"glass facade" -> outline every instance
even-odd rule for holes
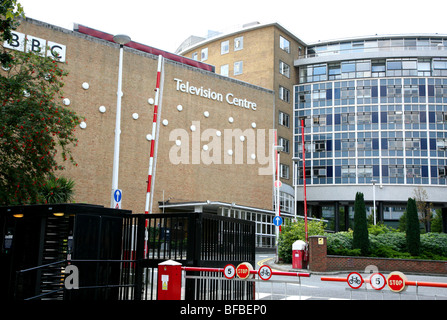
[[[447,97],[444,86],[447,90],[447,79],[435,78],[414,78],[408,77],[364,80],[332,81],[299,85],[295,86],[295,107],[294,112],[295,122],[294,157],[303,159],[300,120],[304,120],[305,143],[306,175],[310,184],[335,184],[370,183],[373,178],[385,184],[425,184],[446,185],[447,133]],[[300,185],[304,172],[300,172]]]
[[[337,223],[342,224],[340,213],[345,209],[349,199],[330,201],[326,200],[327,195],[341,190],[337,186],[366,186],[372,186],[373,181],[382,186],[397,186],[393,190],[397,195],[399,186],[410,186],[409,191],[418,186],[438,189],[432,194],[443,194],[442,188],[447,185],[447,39],[437,37],[415,38],[366,39],[359,41],[323,43],[308,47],[306,59],[298,59],[295,64],[299,69],[299,84],[294,86],[293,96],[294,106],[294,128],[293,157],[297,164],[297,186],[303,186],[305,176],[309,192],[316,188],[312,198],[314,210],[319,211],[321,216],[329,220],[335,214],[340,216]],[[402,206],[402,202],[388,200],[381,207],[382,218],[395,220],[403,213],[394,209]],[[302,165],[303,151],[301,129],[304,120],[305,173]],[[446,200],[437,195],[427,200],[445,204]]]

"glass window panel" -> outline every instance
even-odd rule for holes
[[[341,70],[343,73],[354,72],[356,71],[355,67],[356,69],[355,63],[342,63]]]
[[[401,70],[402,68],[402,61],[388,61],[387,64],[387,69],[390,70]]]

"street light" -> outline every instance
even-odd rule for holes
[[[280,145],[274,145],[273,148],[273,156],[275,156],[275,152],[277,156],[278,157],[275,157],[277,159],[276,163],[277,179],[274,184],[276,188],[276,209],[275,207],[277,214],[278,218],[280,215],[280,188],[281,184],[280,177],[280,152],[284,150],[284,147]],[[278,261],[278,246],[279,230],[280,226],[275,226],[276,240],[276,261]]]
[[[113,37],[113,41],[120,45],[119,63],[118,78],[117,101],[116,121],[115,132],[114,150],[113,167],[112,185],[111,200],[111,207],[114,208],[114,194],[116,189],[118,189],[118,182],[119,160],[120,138],[121,129],[120,131],[121,113],[121,99],[123,94],[122,91],[122,79],[123,57],[123,48],[125,44],[131,41],[131,38],[126,35],[120,34]]]
[[[371,182],[373,185],[373,213],[374,225],[376,225],[376,210],[375,193],[375,185],[377,182],[377,180],[373,180],[375,179],[371,180]]]

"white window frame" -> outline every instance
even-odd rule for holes
[[[229,53],[229,40],[225,40],[227,41],[222,41],[221,44],[221,55]]]

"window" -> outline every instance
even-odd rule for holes
[[[405,141],[405,146],[406,150],[419,150],[420,148],[420,139],[416,138],[406,138]]]
[[[280,61],[279,69],[280,74],[281,74],[287,77],[288,78],[290,78],[290,66],[282,61]]]
[[[313,169],[313,173],[314,177],[326,177],[327,175],[327,171],[326,167],[314,167]]]
[[[404,169],[403,165],[390,165],[389,168],[389,176],[392,177],[396,178],[400,178],[404,177]]]
[[[391,150],[402,150],[403,148],[403,140],[398,138],[392,139],[394,138],[389,138],[388,141],[388,149]]]
[[[420,113],[418,112],[414,112],[406,111],[405,114],[405,122],[406,124],[415,123],[420,123]]]
[[[436,142],[436,145],[438,150],[445,151],[447,148],[447,140],[443,138],[438,138]]]
[[[322,126],[326,125],[326,117],[327,119],[326,115],[322,115],[318,116],[314,116],[313,119],[313,124],[316,126]]]
[[[243,73],[243,62],[241,61],[239,61],[234,63],[234,75],[239,75]]]
[[[287,52],[288,53],[290,53],[290,42],[286,39],[284,37],[280,36],[280,48]]]
[[[372,77],[385,77],[386,71],[386,64],[385,60],[374,60],[371,62],[372,66],[371,64]]]
[[[281,86],[279,86],[279,98],[284,101],[286,102],[290,102],[290,91],[287,89]]]
[[[224,76],[227,76],[228,78],[229,74],[229,65],[222,65],[220,69],[220,74]]]
[[[318,152],[326,151],[326,141],[322,140],[318,141],[315,141],[315,151]]]
[[[343,139],[341,142],[341,149],[344,151],[351,151],[355,150],[356,146],[355,140],[353,139]]]
[[[358,176],[361,177],[372,177],[373,175],[373,167],[370,165],[364,165],[366,166],[359,165],[358,168]]]
[[[407,176],[408,178],[412,178],[421,177],[421,167],[419,166],[408,166],[407,169]]]
[[[342,166],[341,170],[342,176],[343,177],[348,177],[355,178],[356,174],[356,167],[354,166]]]
[[[290,116],[287,114],[281,111],[279,111],[279,124],[285,126],[289,128]]]
[[[201,55],[201,61],[204,61],[208,59],[208,48],[204,48],[203,50],[202,48]]]
[[[229,53],[229,40],[221,42],[221,54],[225,54]]]
[[[289,140],[281,137],[279,137],[279,145],[283,147],[283,152],[288,153],[290,152],[290,144]]]
[[[196,52],[195,51],[192,55],[192,59],[197,61],[198,59],[198,53]]]
[[[234,51],[242,50],[243,48],[243,37],[238,37],[234,39]]]
[[[287,179],[289,179],[289,166],[284,164],[280,164],[280,178]]]

